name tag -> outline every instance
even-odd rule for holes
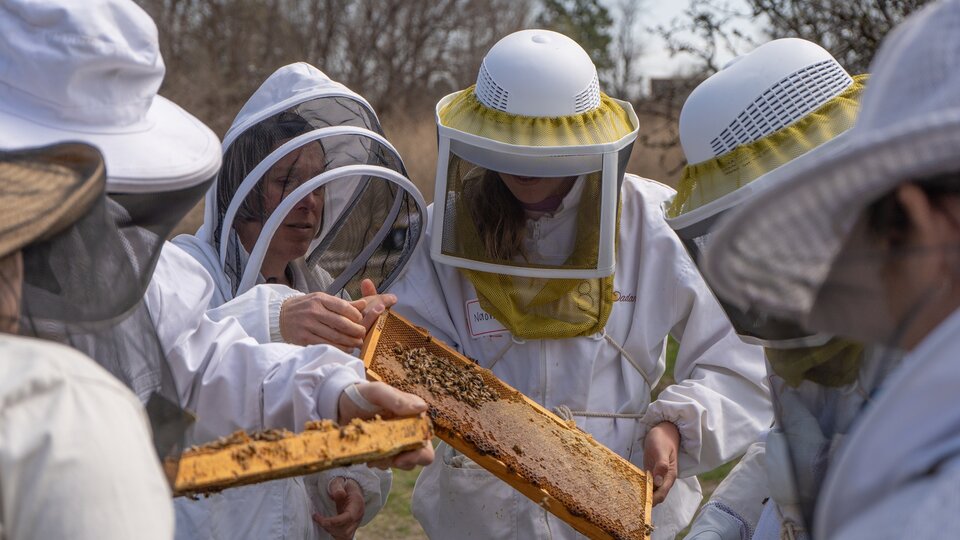
[[[508,332],[506,328],[492,316],[482,309],[477,299],[466,301],[466,310],[468,327],[471,337],[476,338],[482,336]]]

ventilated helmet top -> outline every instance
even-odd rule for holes
[[[688,163],[698,163],[726,154],[738,146],[756,141],[802,118],[839,94],[853,83],[853,79],[827,51],[815,43],[800,39],[790,38],[771,41],[733,60],[695,89],[685,103],[680,116],[680,140]]]
[[[479,71],[475,95],[484,106],[514,115],[538,117],[555,117],[575,115],[596,109],[600,104],[600,92],[596,69],[589,56],[580,45],[565,35],[545,30],[525,30],[508,35],[495,44],[484,58]]]

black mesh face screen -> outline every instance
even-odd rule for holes
[[[373,112],[365,105],[354,99],[340,96],[331,96],[313,99],[297,105],[255,124],[242,133],[225,151],[223,165],[217,179],[217,224],[214,232],[218,243],[221,236],[224,216],[240,185],[251,171],[272,152],[286,142],[298,136],[314,130],[339,126],[349,126],[361,128],[382,136],[382,129]],[[342,149],[323,140],[313,142],[319,144],[327,160],[327,168],[348,164],[379,164],[373,151],[369,157],[364,146]],[[246,198],[238,214],[239,219],[256,219],[262,222],[270,215],[263,202],[263,187],[259,183]],[[396,155],[388,165],[384,165],[406,175],[402,163]]]
[[[21,334],[62,343],[82,351],[132,390],[144,404],[153,403],[153,410],[163,412],[163,417],[151,418],[157,452],[162,457],[178,454],[181,444],[185,414],[170,414],[172,410],[179,411],[179,395],[144,297],[163,246],[167,224],[176,220],[147,219],[160,214],[160,210],[149,211],[145,196],[124,199],[127,207],[109,198],[103,198],[72,226],[55,236],[29,246],[23,250],[24,276],[20,329]],[[153,194],[153,205],[160,207],[165,199]],[[174,200],[187,200],[187,194],[177,193]]]
[[[344,292],[351,298],[360,298],[360,281],[371,278],[378,291],[386,290],[396,278],[411,256],[422,232],[423,217],[412,195],[394,183],[378,178],[367,177],[360,180],[353,194],[330,229],[306,259],[306,266],[313,272],[321,272],[331,277],[324,291],[335,296]]]
[[[217,185],[218,213],[215,233],[217,250],[228,230],[223,271],[237,295],[245,274],[250,274],[248,254],[257,242],[270,242],[265,256],[273,269],[280,263],[299,268],[298,288],[351,296],[360,295],[360,281],[369,277],[381,291],[398,276],[420,238],[423,217],[411,184],[401,186],[389,174],[407,174],[397,151],[382,139],[382,129],[369,108],[348,97],[316,98],[272,116],[245,130],[227,150]],[[381,168],[387,175],[370,172],[352,174],[324,182],[320,176],[348,165]],[[281,204],[289,205],[288,196],[306,183],[323,182],[307,192],[300,188],[297,202],[279,217],[273,216]],[[279,227],[266,239],[263,227],[270,218],[281,219]],[[251,189],[241,186],[254,169],[263,171]],[[306,244],[292,228],[313,229],[313,238]],[[264,260],[258,260],[256,270],[262,271]],[[270,156],[269,165],[260,165]]]
[[[173,229],[197,204],[215,179],[211,178],[199,184],[178,190],[146,193],[111,193],[107,195],[119,208],[114,213],[120,227],[135,227],[160,238],[167,238]]]

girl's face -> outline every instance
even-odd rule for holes
[[[530,177],[518,176],[505,173],[499,173],[500,177],[513,195],[525,206],[537,205],[552,197],[563,197],[572,187],[576,177]]]
[[[291,209],[275,233],[267,252],[264,265],[286,264],[304,255],[320,229],[324,203],[324,189],[320,188],[308,194]],[[325,158],[322,148],[319,144],[310,143],[286,155],[269,169],[261,182],[266,216],[271,216],[283,199],[305,182],[325,171]],[[254,220],[241,224],[239,231],[242,243],[248,250],[252,249],[262,229],[263,223]]]

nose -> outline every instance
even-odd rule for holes
[[[322,188],[311,192],[298,202],[294,209],[304,209],[310,211],[316,211],[323,205],[323,192]]]

